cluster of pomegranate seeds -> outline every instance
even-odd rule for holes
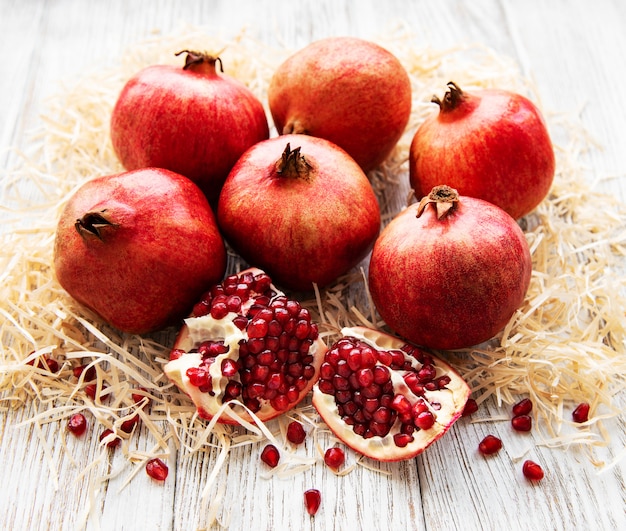
[[[304,502],[306,510],[309,515],[314,516],[317,512],[321,504],[321,492],[317,489],[310,489],[304,492]]]
[[[589,416],[590,404],[583,402],[576,407],[572,413],[572,417],[574,422],[579,423],[583,423],[588,421]]]
[[[146,464],[146,473],[152,478],[157,481],[164,481],[167,477],[169,472],[168,467],[165,462],[158,458],[150,459]]]
[[[67,425],[67,430],[76,436],[80,436],[84,434],[87,428],[87,421],[85,417],[82,413],[75,413],[69,418]]]
[[[306,433],[301,423],[297,421],[291,421],[288,425],[286,435],[287,439],[293,444],[300,444],[304,441],[306,437]]]
[[[198,317],[209,314],[215,319],[224,319],[231,313],[233,322],[240,330],[247,332],[247,338],[240,341],[238,360],[223,359],[220,369],[223,376],[229,379],[222,397],[223,401],[238,399],[253,412],[260,411],[262,399],[268,401],[276,411],[284,411],[300,399],[300,394],[315,375],[314,358],[310,350],[319,333],[317,325],[312,322],[310,312],[298,302],[277,294],[272,290],[270,277],[264,273],[245,273],[240,276],[232,275],[206,293],[194,307],[193,316]],[[186,370],[191,384],[208,393],[212,393],[212,380],[208,370],[218,355],[227,353],[229,348],[219,341],[206,341],[192,351],[202,354],[202,364]],[[169,359],[175,359],[184,353],[173,350]]]
[[[426,430],[432,427],[436,420],[433,411],[438,404],[430,404],[423,398],[425,391],[434,391],[445,388],[450,382],[450,377],[446,375],[438,377],[433,358],[417,348],[410,345],[403,346],[402,350],[379,350],[354,337],[344,337],[335,343],[327,353],[320,369],[319,390],[323,393],[333,395],[338,408],[338,413],[347,424],[352,426],[353,432],[367,439],[375,436],[386,437],[397,418],[401,423],[400,432],[394,435],[395,444],[402,448],[414,440],[412,433],[416,430]],[[412,393],[420,398],[412,403],[404,394],[396,393],[391,377],[391,370],[404,371],[403,380]],[[412,366],[411,357],[418,361],[419,369]]]
[[[479,444],[478,448],[481,454],[486,455],[491,455],[497,453],[502,447],[502,440],[495,436],[490,434],[485,437]]]
[[[263,462],[269,467],[274,468],[278,465],[280,458],[280,453],[276,446],[272,444],[267,444],[263,449],[260,457]]]
[[[522,471],[524,476],[528,479],[532,481],[537,481],[541,480],[544,476],[544,472],[541,466],[533,461],[527,459],[523,464]]]
[[[341,448],[337,447],[331,447],[326,450],[324,456],[324,461],[327,466],[334,470],[338,470],[345,462],[345,453]]]
[[[529,414],[532,410],[533,406],[531,399],[525,398],[513,405],[512,410],[511,426],[517,431],[527,432],[532,429],[532,419]]]

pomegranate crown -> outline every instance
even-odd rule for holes
[[[183,66],[183,70],[193,69],[194,66],[205,64],[205,63],[214,67],[218,63],[220,72],[224,73],[222,62],[219,53],[214,55],[207,52],[201,52],[184,49],[174,54],[178,57],[183,54],[187,54],[185,58],[185,65]]]
[[[456,108],[466,99],[466,95],[456,83],[452,81],[447,83],[448,89],[443,98],[443,100],[435,95],[432,97],[431,102],[436,103],[442,111],[449,111]]]
[[[439,186],[435,186],[428,195],[422,198],[418,205],[416,217],[420,217],[428,205],[431,204],[436,208],[437,219],[440,219],[455,208],[459,200],[459,195],[457,190],[446,185],[441,185]]]

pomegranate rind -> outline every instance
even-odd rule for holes
[[[327,347],[319,336],[311,346],[309,352],[313,357],[314,375],[300,392],[298,398],[290,403],[289,408],[284,410],[276,410],[268,400],[260,399],[261,408],[253,413],[238,400],[233,400],[225,404],[222,400],[229,379],[223,376],[221,369],[223,360],[228,359],[235,361],[239,359],[239,342],[248,338],[246,332],[239,329],[232,321],[238,315],[230,311],[224,318],[216,319],[209,314],[197,317],[191,316],[186,319],[175,340],[173,348],[186,352],[178,358],[170,360],[163,368],[165,374],[176,386],[190,398],[196,407],[200,417],[210,420],[218,416],[217,422],[224,424],[238,424],[269,420],[278,416],[293,408],[305,398],[317,380]],[[187,373],[188,369],[200,366],[202,359],[201,354],[189,351],[208,339],[223,341],[228,348],[227,352],[216,357],[209,368],[212,395],[192,384]],[[264,272],[260,268],[250,268],[240,272],[239,276],[249,272],[256,275]],[[278,297],[285,294],[272,284],[272,289]]]
[[[450,382],[444,390],[425,391],[424,396],[429,402],[438,402],[442,407],[436,413],[436,421],[430,429],[417,430],[413,432],[414,440],[402,448],[395,444],[393,435],[398,433],[400,424],[397,418],[388,435],[383,437],[375,436],[366,439],[354,432],[351,426],[344,421],[340,415],[334,395],[323,393],[317,383],[313,388],[312,403],[331,431],[350,448],[366,456],[382,462],[400,461],[415,457],[444,435],[461,415],[471,392],[470,388],[457,371],[448,364],[438,358],[431,356],[435,361],[438,375],[446,375],[450,377]],[[400,350],[407,342],[380,331],[363,327],[346,327],[341,330],[342,337],[354,337],[379,350]],[[406,396],[412,403],[418,399],[407,386],[399,371],[391,371],[395,391]]]

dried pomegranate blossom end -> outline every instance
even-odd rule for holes
[[[416,217],[420,217],[426,209],[428,205],[432,205],[436,212],[437,219],[441,219],[443,218],[455,209],[459,201],[459,194],[456,190],[446,185],[441,185],[433,188],[429,194],[421,199],[416,212]]]
[[[305,180],[309,180],[314,169],[314,165],[303,155],[300,152],[301,148],[297,147],[292,150],[288,142],[280,158],[276,163],[276,172],[279,176],[287,178],[301,178]]]

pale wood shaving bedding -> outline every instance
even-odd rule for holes
[[[157,63],[180,64],[174,53],[183,49],[221,50],[226,73],[245,82],[265,103],[267,87],[273,69],[289,54],[289,50],[268,48],[245,33],[227,41],[210,37],[200,28],[188,27],[172,35],[158,35],[137,45],[115,64],[99,66],[49,100],[30,153],[14,153],[15,166],[3,175],[2,219],[5,227],[0,254],[1,340],[0,379],[0,406],[4,411],[34,402],[37,413],[23,424],[32,425],[47,449],[40,426],[56,422],[63,431],[66,419],[75,412],[89,412],[99,423],[114,429],[138,411],[142,420],[141,433],[153,441],[149,452],[131,452],[127,443],[121,446],[130,463],[142,464],[151,456],[168,455],[171,445],[185,455],[210,451],[218,453],[202,494],[209,515],[216,516],[221,496],[207,499],[231,448],[273,441],[288,459],[272,473],[283,477],[306,470],[321,459],[318,443],[316,456],[294,451],[285,442],[285,419],[240,428],[202,421],[186,398],[161,373],[175,329],[146,338],[122,335],[103,325],[74,303],[56,283],[51,265],[54,230],[61,207],[81,184],[92,177],[123,170],[112,151],[108,133],[109,114],[124,81],[142,67]],[[572,117],[546,113],[555,141],[558,171],[550,196],[522,224],[532,251],[534,271],[526,301],[497,339],[479,348],[444,354],[468,380],[479,403],[493,397],[500,406],[510,405],[521,395],[528,395],[536,405],[534,414],[545,446],[554,447],[582,446],[599,465],[606,463],[594,456],[594,448],[607,446],[609,435],[604,425],[621,414],[626,371],[625,339],[626,305],[624,256],[626,252],[626,208],[616,200],[596,192],[583,162],[587,150],[597,147]],[[523,79],[513,61],[477,44],[444,50],[413,47],[410,35],[401,32],[378,39],[402,60],[413,80],[414,105],[409,126],[390,159],[370,177],[383,209],[384,224],[408,202],[407,155],[412,135],[425,116],[436,111],[430,101],[433,94],[441,94],[451,79],[468,89],[494,86],[520,91],[540,102],[530,81]],[[343,326],[358,325],[384,328],[368,295],[365,263],[304,302],[321,324],[321,335],[330,343]],[[84,380],[73,378],[71,368],[86,362],[96,368],[98,386],[108,385],[109,400],[93,402],[84,395]],[[288,414],[302,421],[316,438],[325,430],[309,402]],[[574,427],[569,411],[580,401],[590,401],[592,416],[586,424]],[[61,363],[57,375],[27,363],[49,353]],[[129,394],[138,386],[145,387],[153,405],[148,412],[135,404]],[[229,272],[245,267],[234,254],[229,254]],[[79,478],[95,466],[87,463]],[[50,457],[51,473],[58,474]],[[117,432],[127,442],[130,435]],[[127,482],[137,473],[133,468]]]

